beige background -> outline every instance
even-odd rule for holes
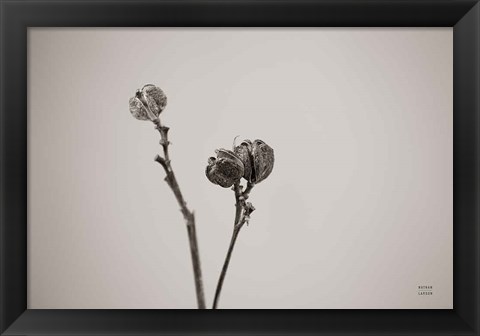
[[[34,29],[29,30],[29,147],[28,308],[195,308],[194,288],[185,226],[170,190],[163,181],[164,172],[152,159],[161,150],[152,123],[134,120],[128,110],[128,100],[141,85],[151,82],[162,87],[168,96],[169,104],[162,117],[171,130],[173,164],[190,207],[195,208],[207,299],[210,303],[231,233],[234,212],[232,191],[212,185],[203,175],[207,160],[219,146],[229,148],[234,137],[263,139],[275,149],[276,161],[272,175],[255,189],[251,198],[256,208],[250,225],[242,230],[232,260],[220,304],[221,308],[452,308],[452,29],[402,29]],[[416,294],[418,285],[432,285],[434,294],[426,297]]]

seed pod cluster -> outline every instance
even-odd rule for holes
[[[164,92],[158,87],[152,84],[146,84],[141,90],[137,90],[135,96],[130,98],[129,102],[129,106],[131,114],[137,119],[142,120],[148,120],[153,121],[157,119],[162,111],[165,109],[167,102],[167,98]]]
[[[208,165],[206,169],[207,178],[213,183],[221,186],[227,188],[238,182],[242,177],[250,183],[256,184],[267,178],[272,173],[274,162],[274,150],[263,141],[258,139],[253,141],[245,140],[238,146],[234,146],[233,151],[222,149],[216,151],[217,158],[211,157],[208,161]]]

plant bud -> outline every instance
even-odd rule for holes
[[[242,162],[231,150],[220,149],[216,151],[218,158],[210,157],[208,161],[208,165],[206,168],[206,175],[209,180],[213,183],[225,188],[231,187],[235,183],[237,183],[244,174],[244,166]]]
[[[133,116],[137,119],[142,120],[149,120],[153,121],[158,119],[159,115],[164,109],[166,107],[167,101],[166,95],[164,93],[160,88],[155,86],[151,84],[146,84],[142,89],[137,91],[134,97],[130,98],[129,103],[130,111]]]

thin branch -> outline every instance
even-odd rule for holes
[[[247,185],[247,186],[244,192],[243,191],[243,196],[246,200],[247,199],[249,194],[255,185],[256,184],[252,182],[248,182]]]
[[[239,183],[236,183],[233,188],[235,195],[236,205],[235,203],[236,210],[232,236],[225,260],[223,265],[217,285],[212,309],[217,309],[218,304],[225,277],[228,269],[232,253],[239,233],[244,224],[249,222],[250,215],[255,209],[251,203],[246,201],[252,188],[253,188],[253,184],[248,184],[246,189],[242,192],[242,188]]]
[[[198,308],[201,309],[206,309],[204,292],[201,269],[199,251],[196,233],[195,220],[194,212],[188,209],[187,205],[179,186],[173,170],[171,164],[169,153],[168,127],[162,125],[159,118],[154,121],[156,128],[159,132],[161,137],[160,144],[162,145],[164,157],[157,155],[154,160],[161,164],[165,171],[166,175],[165,180],[174,193],[186,223],[194,274],[195,285]]]

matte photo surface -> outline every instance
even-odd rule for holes
[[[275,166],[269,178],[256,187],[249,200],[256,206],[249,224],[240,231],[223,289],[220,308],[301,309],[452,309],[452,237],[453,59],[452,28],[160,28],[144,29],[30,28],[28,50],[28,305],[30,309],[162,309],[195,308],[195,292],[185,224],[177,204],[164,180],[163,168],[153,159],[162,150],[153,123],[133,119],[127,102],[143,84],[152,83],[163,89],[169,101],[161,116],[169,131],[172,164],[189,206],[195,213],[207,305],[211,303],[232,230],[235,200],[232,191],[211,184],[204,175],[207,161],[217,148],[231,149],[235,137],[241,139],[262,139],[275,149]]]

